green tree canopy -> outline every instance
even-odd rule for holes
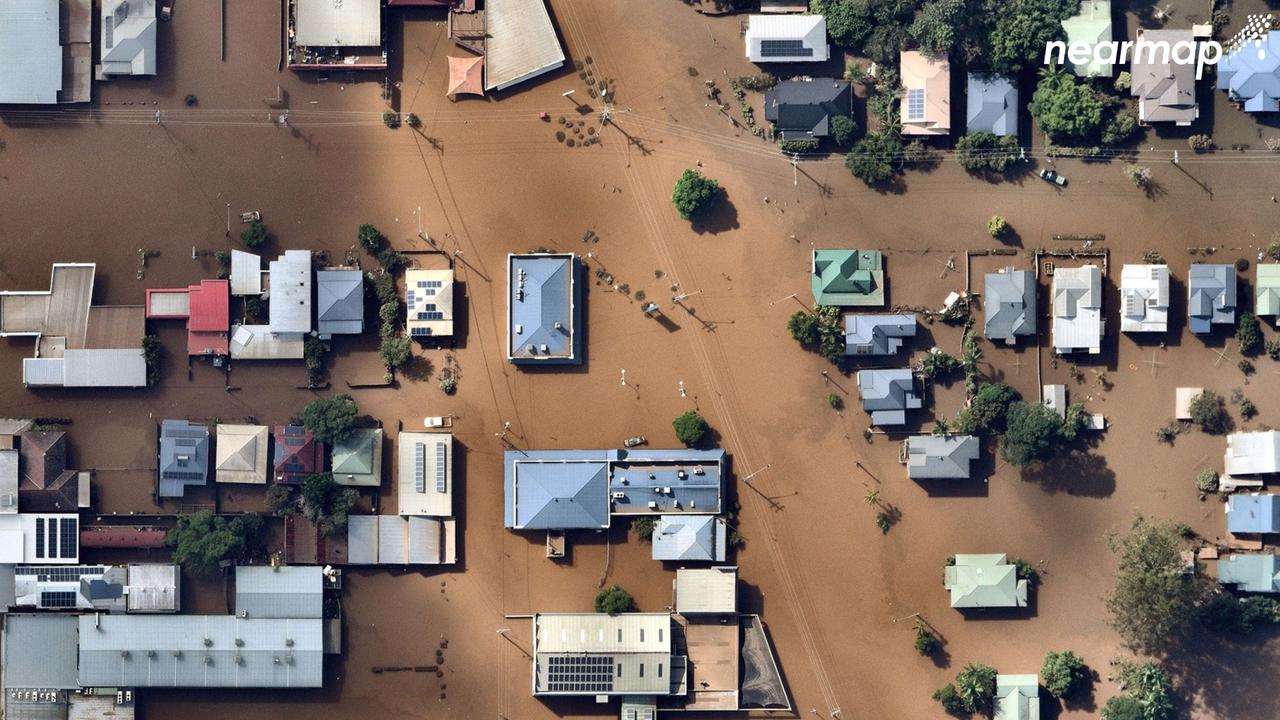
[[[1241,353],[1247,356],[1255,355],[1263,348],[1263,338],[1259,321],[1256,315],[1245,311],[1238,317],[1236,331],[1236,338]]]
[[[965,0],[927,0],[912,24],[909,31],[911,37],[919,46],[921,51],[927,54],[948,55],[956,43],[965,23],[967,6]]]
[[[330,443],[347,439],[354,429],[358,411],[356,403],[350,395],[341,394],[314,400],[305,407],[302,416],[302,423],[321,442]]]
[[[1229,429],[1230,421],[1225,408],[1223,398],[1211,390],[1205,390],[1192,399],[1189,409],[1192,422],[1198,426],[1203,431],[1210,434],[1220,434],[1225,432]]]
[[[595,599],[594,606],[596,612],[614,615],[631,611],[634,606],[633,597],[617,584],[599,591]]]
[[[1017,137],[1012,135],[998,136],[986,131],[977,131],[966,134],[958,139],[955,146],[956,158],[962,167],[971,173],[992,172],[1000,173],[1020,157],[1020,148]]]
[[[358,496],[356,490],[338,485],[331,473],[317,473],[307,477],[302,485],[301,496],[302,514],[317,525],[323,535],[334,535],[346,528],[349,510],[353,507]]]
[[[1069,650],[1060,652],[1051,651],[1046,654],[1040,675],[1045,688],[1054,698],[1062,698],[1070,695],[1087,681],[1089,674],[1089,669],[1082,659]]]
[[[358,239],[360,244],[371,254],[376,254],[382,247],[385,241],[383,234],[373,224],[361,224],[358,228]]]
[[[795,312],[788,320],[787,326],[790,334],[795,340],[803,345],[815,345],[819,340],[819,318],[814,314],[801,310]]]
[[[1180,552],[1187,547],[1183,526],[1170,522],[1149,521],[1137,515],[1126,534],[1108,537],[1109,548],[1120,557],[1114,587],[1106,602],[1112,616],[1111,623],[1126,645],[1140,652],[1157,654],[1170,648],[1195,614],[1197,605],[1205,595],[1204,582],[1196,574],[1184,574]]]
[[[831,136],[836,144],[841,147],[849,147],[858,129],[857,124],[852,118],[846,115],[836,115],[830,120]]]
[[[672,200],[681,218],[689,220],[702,213],[711,205],[719,191],[718,183],[714,180],[706,177],[694,170],[686,169],[677,181],[672,192]]]
[[[903,149],[899,139],[884,132],[869,133],[857,142],[846,156],[845,165],[853,174],[870,186],[881,183],[892,177],[901,161]]]
[[[191,573],[198,575],[210,575],[217,569],[220,562],[226,560],[236,562],[254,559],[262,554],[265,544],[263,519],[257,514],[240,515],[229,519],[214,514],[207,509],[195,513],[178,515],[175,526],[166,533],[165,545],[173,549],[173,561]]]
[[[1014,466],[1025,466],[1048,460],[1054,455],[1061,437],[1062,421],[1054,411],[1041,404],[1020,401],[1010,404],[1006,417],[1006,431],[1001,444],[1001,457]]]
[[[258,249],[268,241],[268,233],[264,224],[259,221],[255,221],[242,231],[240,236],[243,243],[248,247],[252,249]]]
[[[994,431],[1005,427],[1005,418],[1011,403],[1018,399],[1018,393],[1011,387],[1002,383],[982,383],[974,393],[969,406],[961,411],[957,417],[955,431],[962,433],[970,433],[980,431]]]
[[[996,687],[997,670],[990,666],[973,663],[969,663],[957,674],[955,683],[958,694],[966,710],[971,713],[987,711],[991,707]]]
[[[1043,74],[1038,84],[1029,107],[1030,112],[1042,130],[1055,138],[1084,138],[1097,131],[1102,122],[1103,106],[1095,91],[1086,83],[1079,82],[1073,74],[1057,71]]]
[[[411,344],[408,338],[397,335],[382,338],[379,350],[380,356],[385,367],[390,370],[397,368],[405,364],[411,358]]]
[[[704,418],[698,412],[690,410],[680,415],[673,422],[673,427],[678,440],[688,447],[694,447],[702,440],[709,428]]]
[[[1007,74],[1015,74],[1025,68],[1041,66],[1047,42],[1066,39],[1061,22],[1077,13],[1078,5],[1074,0],[984,0],[982,14],[990,29],[986,37],[984,56],[994,70]]]

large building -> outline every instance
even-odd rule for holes
[[[0,104],[46,104],[90,102],[92,71],[91,65],[92,0],[6,0],[0,3]]]
[[[1101,270],[1095,265],[1086,265],[1081,267],[1069,268],[1059,267],[1055,269],[1052,284],[1052,343],[1057,354],[1068,354],[1076,352],[1100,353],[1105,324],[1102,315],[1102,289]]]
[[[424,516],[445,517],[453,515],[453,435],[447,432],[401,432],[397,439],[398,449],[398,513],[403,516]]]
[[[1169,293],[1169,272],[1167,264],[1127,264],[1122,267],[1120,295],[1122,332],[1165,332],[1168,327]]]
[[[1188,293],[1188,327],[1193,334],[1206,334],[1212,332],[1215,326],[1234,327],[1237,298],[1237,283],[1234,266],[1227,264],[1215,264],[1193,263],[1189,268],[1187,281]]]
[[[457,561],[456,522],[452,517],[446,518],[419,516],[382,515],[351,515],[348,520],[347,543],[349,565],[429,565],[452,564]]]
[[[0,565],[74,565],[79,563],[79,518],[78,514],[0,513]]]
[[[123,613],[172,613],[178,611],[180,598],[180,571],[175,564],[134,564],[129,566],[93,565],[18,565],[0,573],[0,594],[4,597],[0,612],[15,608],[46,610],[68,610]]]
[[[984,335],[992,342],[1001,341],[1008,345],[1015,345],[1018,337],[1035,336],[1037,327],[1036,296],[1037,283],[1033,272],[1007,267],[984,275]]]
[[[157,19],[156,0],[101,0],[101,24],[100,51],[98,73],[101,78],[108,79],[114,76],[127,76],[136,75],[151,76],[156,74]]]
[[[383,10],[381,0],[291,0],[288,4],[288,66],[294,69],[381,69],[386,67],[387,56],[382,23]]]
[[[538,696],[575,695],[619,696],[624,695],[644,695],[651,696],[682,695],[687,692],[687,656],[678,653],[673,638],[673,619],[670,613],[627,613],[615,615],[600,613],[538,614],[533,615],[533,695]]]
[[[486,91],[500,91],[555,70],[564,64],[565,56],[544,0],[486,0],[484,20],[484,86]]]
[[[316,566],[236,566],[235,571],[235,614],[241,618],[294,618],[299,619],[323,617],[323,594],[325,582],[322,567]]]
[[[507,317],[507,358],[515,364],[580,364],[582,359],[578,326],[581,315],[581,288],[578,280],[579,268],[577,258],[573,254],[533,253],[521,255],[508,254],[507,271],[508,278]]]
[[[406,270],[405,277],[407,314],[406,331],[410,338],[423,338],[454,335],[454,272],[451,268],[439,269],[413,269]]]
[[[827,41],[825,18],[821,15],[752,15],[748,17],[745,36],[746,57],[753,62],[766,63],[826,62],[830,55],[830,47]]]
[[[1190,126],[1200,115],[1195,93],[1195,63],[1174,62],[1169,53],[1136,53],[1131,64],[1131,94],[1138,99],[1139,122],[1143,125],[1168,122],[1180,126]],[[1138,29],[1137,42],[1157,43],[1172,48],[1180,44],[1194,46],[1195,38],[1191,29],[1178,29],[1158,30]]]
[[[900,103],[900,112],[903,136],[947,136],[950,132],[950,64],[946,56],[932,56],[914,50],[900,52],[900,67],[901,83],[904,90]]]

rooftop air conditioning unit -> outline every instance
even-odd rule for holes
[[[549,352],[548,346],[545,344],[540,344],[539,348],[541,352],[545,353]]]
[[[700,468],[695,468],[694,473],[696,475],[705,475],[705,471],[703,468],[699,467]]]
[[[685,479],[687,476],[686,472],[683,470],[678,470],[677,475],[679,479]]]
[[[616,491],[612,493],[613,499],[623,499],[626,497],[626,493],[622,491]]]
[[[516,334],[522,334],[523,332],[523,325],[521,324],[516,324],[514,329],[515,329]]]
[[[672,490],[671,487],[667,486],[662,488],[662,492],[665,494],[670,495],[672,494]]]
[[[649,509],[657,509],[658,505],[656,501],[649,501],[648,504]]]

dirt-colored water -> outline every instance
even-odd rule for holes
[[[706,101],[704,83],[754,71],[742,56],[738,18],[705,18],[674,0],[552,0],[555,19],[574,63],[590,58],[595,77],[616,79],[615,122],[597,146],[567,149],[536,113],[575,116],[564,90],[586,91],[575,70],[562,72],[495,99],[444,100],[445,55],[455,55],[438,10],[390,13],[397,107],[423,118],[421,133],[383,128],[377,78],[340,72],[328,78],[277,71],[278,12],[271,3],[229,4],[226,63],[219,60],[216,3],[180,3],[173,22],[161,26],[160,76],[98,85],[95,120],[0,112],[0,215],[4,220],[0,288],[42,288],[54,261],[97,261],[97,303],[138,304],[146,287],[186,284],[216,272],[211,260],[192,261],[190,249],[226,249],[225,210],[260,209],[274,237],[270,251],[308,247],[340,254],[354,244],[357,224],[372,221],[401,249],[422,249],[417,222],[448,251],[460,250],[459,392],[448,398],[435,385],[443,351],[417,351],[426,361],[396,389],[352,391],[362,408],[393,429],[427,415],[457,415],[457,498],[462,562],[450,571],[349,573],[345,599],[347,652],[323,692],[145,692],[144,717],[495,717],[613,716],[617,708],[582,702],[545,704],[529,697],[528,622],[503,615],[587,609],[601,579],[627,586],[645,611],[669,605],[672,574],[619,526],[605,536],[576,535],[566,564],[545,560],[541,536],[510,533],[501,524],[501,425],[521,447],[610,447],[637,433],[659,446],[673,444],[670,419],[690,406],[701,409],[732,454],[738,482],[744,610],[763,613],[799,714],[859,718],[938,716],[929,694],[967,661],[987,662],[1008,673],[1036,672],[1046,650],[1073,648],[1104,676],[1092,698],[1062,711],[1060,717],[1088,718],[1115,689],[1105,681],[1108,660],[1121,652],[1102,605],[1114,565],[1102,537],[1140,512],[1182,520],[1211,539],[1224,529],[1220,506],[1195,497],[1193,470],[1218,464],[1223,440],[1183,434],[1172,448],[1157,444],[1152,431],[1171,417],[1175,386],[1241,387],[1262,411],[1253,427],[1273,420],[1278,375],[1268,359],[1245,379],[1225,339],[1191,339],[1179,319],[1165,349],[1108,333],[1104,357],[1086,365],[1082,384],[1042,357],[1043,382],[1060,381],[1112,424],[1094,448],[1027,477],[988,461],[989,482],[925,486],[906,480],[892,438],[866,440],[851,377],[823,377],[824,361],[797,348],[783,330],[796,294],[808,305],[808,258],[812,245],[884,248],[893,304],[934,307],[963,284],[964,250],[988,247],[986,218],[1006,215],[1024,247],[1053,246],[1053,233],[1102,233],[1112,258],[1106,316],[1115,319],[1117,267],[1156,247],[1185,278],[1188,246],[1228,247],[1217,258],[1253,257],[1276,227],[1276,165],[1223,153],[1154,167],[1160,190],[1148,200],[1111,164],[1057,163],[1072,184],[1061,193],[1034,178],[993,184],[970,178],[952,163],[905,176],[906,193],[877,193],[849,176],[839,157],[793,169],[763,142],[736,130]],[[158,323],[168,365],[160,387],[141,392],[27,391],[18,382],[27,340],[0,343],[1,414],[69,416],[76,465],[98,469],[100,512],[173,512],[150,501],[155,424],[166,416],[283,423],[311,399],[301,364],[238,364],[228,393],[222,373],[198,363],[187,376],[180,323]],[[587,363],[576,369],[524,372],[503,361],[503,256],[539,247],[578,252],[663,307],[665,322],[646,320],[634,298],[592,281],[587,294]],[[1197,718],[1274,718],[1275,641],[1206,646],[1179,661],[1183,693]],[[1026,614],[966,617],[950,609],[940,581],[943,558],[957,552],[1005,552],[1035,561],[1045,578]],[[669,188],[680,170],[700,164],[727,189],[727,202],[704,226],[692,229],[670,209]],[[373,343],[337,340],[330,371],[335,388],[381,377]],[[984,346],[988,371],[1034,397],[1037,353]],[[1218,143],[1260,143],[1253,121],[1205,92]],[[911,614],[920,612],[946,639],[945,660],[921,659],[912,648]],[[445,676],[370,673],[370,666],[421,664],[447,638]],[[190,582],[190,609],[223,612],[222,584]],[[862,496],[872,487],[902,515],[883,536]],[[962,388],[937,388],[919,424],[960,409]],[[934,323],[914,345],[959,351],[959,331]],[[278,87],[290,106],[290,128],[267,118]],[[256,492],[232,488],[219,501],[236,508],[255,501]],[[1150,135],[1144,146],[1185,149],[1185,138]],[[851,408],[836,414],[825,402],[828,392],[845,393]],[[136,281],[139,247],[159,251]],[[1105,367],[1112,389],[1104,390],[1088,370]],[[673,307],[672,286],[692,296]],[[974,278],[997,262],[974,262]],[[396,502],[388,482],[380,500]]]

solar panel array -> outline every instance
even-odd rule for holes
[[[436,491],[443,494],[446,490],[446,443],[442,442],[438,442],[436,448]]]
[[[77,525],[78,521],[74,518],[63,518],[61,521],[61,534],[60,557],[65,558],[73,558],[77,555],[78,533]]]
[[[77,607],[76,593],[69,591],[45,591],[40,593],[40,607],[52,609],[63,608],[73,608]]]
[[[805,46],[803,40],[788,39],[784,40],[761,40],[761,57],[809,57],[814,55],[813,49]]]
[[[914,121],[923,120],[925,116],[925,91],[921,88],[914,88],[907,91],[907,119]]]
[[[105,566],[90,566],[19,566],[15,568],[15,575],[22,577],[34,575],[39,582],[78,582],[83,576],[101,576],[108,570]]]
[[[421,442],[415,443],[414,454],[415,469],[414,473],[415,491],[419,493],[425,493],[425,445]]]
[[[614,656],[553,656],[547,658],[547,691],[554,692],[600,693],[613,691],[614,683]]]
[[[78,518],[48,518],[38,517],[35,521],[35,557],[40,559],[47,558],[76,558],[78,549]]]

